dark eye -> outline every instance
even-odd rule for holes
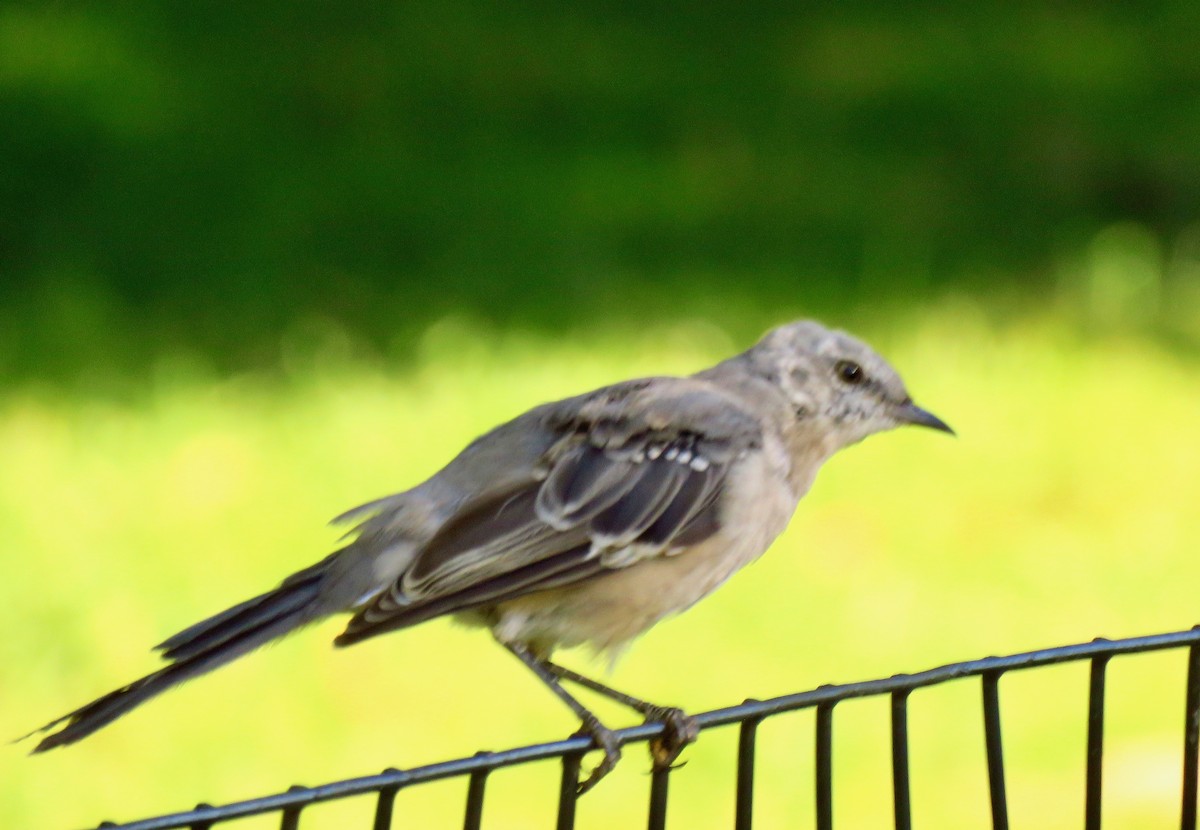
[[[855,385],[863,382],[866,378],[865,373],[860,365],[850,360],[839,360],[835,366],[835,372],[839,379],[848,384]]]

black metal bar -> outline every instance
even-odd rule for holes
[[[757,728],[761,719],[752,717],[742,721],[739,732],[735,813],[735,830],[751,830],[753,821],[754,773]]]
[[[956,663],[913,674],[815,689],[762,701],[752,701],[699,714],[695,717],[702,730],[812,707],[830,706],[842,700],[889,694],[903,699],[914,689],[957,679],[1094,658],[1191,646],[1185,744],[1182,828],[1196,830],[1196,783],[1200,698],[1200,627],[1186,631],[1109,641],[1100,641]],[[231,819],[303,808],[309,804],[422,783],[546,759],[576,758],[564,764],[564,770],[573,763],[577,775],[579,759],[592,743],[590,738],[582,736],[406,770],[390,770],[380,774],[343,780],[312,788],[294,788],[286,792],[215,807],[204,806],[188,811],[150,818],[123,825],[108,825],[126,830],[167,830],[171,828],[202,828]],[[616,732],[621,745],[645,741],[661,733],[662,725],[656,722],[629,727]],[[560,821],[574,821],[574,797],[560,799]],[[902,770],[906,780],[908,770],[906,762]]]
[[[832,816],[832,717],[834,704],[826,703],[818,706],[816,710],[815,768],[816,804],[816,818],[817,830],[832,830],[833,823]]]
[[[1200,645],[1193,645],[1189,650],[1185,702],[1185,724],[1181,820],[1181,830],[1197,830],[1197,789],[1200,766],[1198,759],[1200,755]],[[1200,626],[1192,630],[1199,631]]]
[[[891,694],[891,731],[893,778],[894,812],[896,830],[911,830],[911,806],[907,725],[907,701],[910,690],[900,689]]]
[[[282,811],[280,825],[280,830],[296,830],[299,826],[299,821],[302,808],[298,807],[289,807]]]
[[[1008,830],[1008,820],[1005,775],[1004,769],[998,687],[1001,672],[990,672],[982,676],[985,740],[993,830]]]
[[[214,822],[210,821],[200,821],[189,826],[189,830],[210,830]],[[212,809],[212,805],[202,802],[196,805],[195,810],[208,810]],[[110,822],[106,822],[100,827],[107,828],[116,828],[117,824]]]
[[[380,790],[377,799],[375,812],[372,826],[373,830],[391,830],[394,807],[394,803],[398,788],[388,787]]]
[[[487,777],[489,773],[489,769],[480,769],[470,773],[464,820],[464,830],[477,830],[481,827],[483,808]]]
[[[1103,760],[1103,736],[1106,668],[1109,657],[1099,656],[1092,659],[1090,671],[1089,690],[1086,767],[1085,810],[1085,830],[1100,830],[1101,822]]]
[[[562,755],[562,774],[560,786],[559,801],[556,830],[573,830],[575,823],[576,806],[578,797],[579,775],[583,753],[576,752]],[[591,737],[585,739],[591,744]]]
[[[281,811],[280,830],[296,830],[299,826],[300,814],[305,805],[297,804],[288,807]],[[309,789],[301,785],[294,785],[289,788],[289,792],[298,792],[305,791]]]
[[[648,813],[648,830],[665,830],[669,787],[670,768],[656,769],[652,772],[650,798]]]

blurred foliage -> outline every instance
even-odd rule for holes
[[[720,310],[747,336],[779,305],[824,314],[843,307],[925,299],[948,291],[1041,293],[1056,286],[1106,228],[1121,222],[1150,239],[1154,280],[1194,281],[1200,254],[1195,208],[1200,202],[1200,63],[1194,57],[1200,10],[1196,2],[892,4],[477,3],[469,2],[182,4],[7,1],[0,12],[0,372],[59,377],[80,369],[143,370],[164,350],[198,354],[221,370],[277,365],[292,329],[346,332],[367,351],[408,356],[427,323],[463,309],[492,324],[559,330],[610,320],[632,322]]]

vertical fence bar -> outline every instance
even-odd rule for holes
[[[300,815],[303,807],[298,805],[284,808],[281,812],[280,830],[298,830]],[[288,792],[297,792],[307,789],[301,785],[294,785],[288,789]]]
[[[1100,656],[1092,659],[1090,670],[1088,711],[1086,783],[1085,798],[1085,830],[1100,830],[1102,813],[1103,739],[1106,671],[1109,656]]]
[[[390,830],[392,823],[394,803],[398,788],[392,787],[387,787],[379,790],[372,826],[373,830]]]
[[[559,804],[556,826],[556,830],[573,830],[575,823],[576,804],[578,796],[579,774],[582,758],[582,753],[573,753],[563,756],[562,764],[562,776],[560,785]]]
[[[464,830],[478,830],[481,826],[483,807],[487,777],[490,769],[480,769],[470,773],[466,805],[464,816]]]
[[[907,702],[910,690],[899,690],[891,694],[891,725],[895,830],[911,830],[911,809],[907,719]]]
[[[393,816],[395,798],[400,788],[396,787],[383,787],[378,792],[374,817],[372,826],[373,830],[390,830]],[[383,770],[381,774],[390,775],[400,772],[395,768],[390,767]]]
[[[756,736],[760,718],[752,717],[742,721],[739,732],[735,821],[735,830],[751,830],[753,819],[754,775]]]
[[[298,830],[301,808],[297,807],[288,807],[283,810],[281,815],[280,830]]]
[[[1185,708],[1185,726],[1182,793],[1181,830],[1197,830],[1197,788],[1200,765],[1198,758],[1200,754],[1200,645],[1194,645],[1189,648]]]
[[[982,675],[982,681],[985,739],[989,789],[993,830],[1008,830],[1007,803],[998,690],[998,683],[1002,672],[989,672]]]
[[[832,723],[833,703],[819,704],[816,711],[816,729],[815,752],[816,820],[817,830],[832,830]]]
[[[666,825],[666,818],[668,798],[668,791],[670,768],[656,769],[652,772],[649,810],[648,815],[648,830],[664,830]]]

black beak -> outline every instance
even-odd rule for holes
[[[927,427],[955,435],[954,431],[949,425],[933,414],[917,406],[910,400],[898,406],[895,415],[902,423]]]

